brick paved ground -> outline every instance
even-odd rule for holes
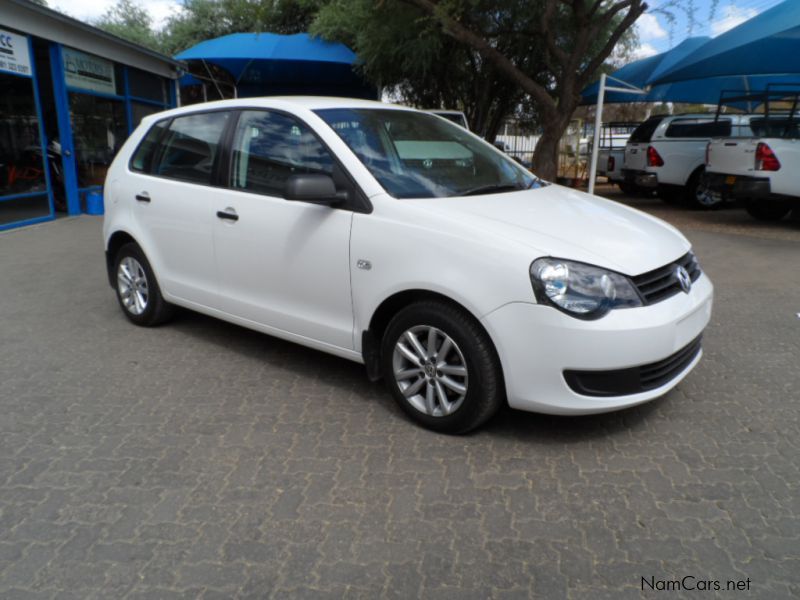
[[[669,579],[686,575],[723,580],[751,578],[751,590],[723,597],[786,598],[800,594],[800,290],[800,242],[790,239],[796,230],[784,225],[779,236],[736,235],[706,231],[703,214],[685,228],[717,290],[716,310],[705,340],[706,358],[684,383],[662,400],[622,413],[584,418],[555,418],[506,411],[481,431],[466,438],[426,433],[407,422],[379,386],[368,383],[360,366],[187,312],[172,324],[154,331],[131,327],[121,314],[104,277],[99,221],[87,216],[0,235],[0,596],[4,598],[114,599],[171,598],[609,598],[641,597],[641,576]]]

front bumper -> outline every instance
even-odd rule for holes
[[[643,189],[656,189],[658,186],[658,179],[657,174],[644,171],[629,169],[622,169],[622,176],[625,182],[636,186]]]
[[[640,404],[663,395],[680,382],[700,360],[702,352],[699,348],[673,372],[675,376],[657,387],[623,395],[589,395],[576,392],[567,381],[570,372],[613,372],[639,367],[644,368],[678,355],[700,336],[710,319],[713,299],[713,287],[708,277],[703,273],[694,284],[689,294],[680,293],[656,304],[639,308],[616,310],[596,321],[585,321],[571,317],[549,306],[520,302],[507,304],[485,316],[482,321],[496,345],[504,372],[508,400],[511,407],[528,411],[568,415],[586,414],[606,412]]]
[[[729,175],[720,173],[706,172],[703,177],[702,184],[712,191],[720,193],[731,199],[767,198],[771,196],[771,187],[769,178],[761,178],[749,176],[735,175]]]

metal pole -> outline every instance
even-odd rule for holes
[[[595,181],[597,170],[597,165],[599,153],[600,130],[602,122],[602,115],[606,82],[606,74],[602,73],[600,79],[596,108],[593,142],[593,146],[591,158],[588,187],[588,194],[594,194]]]

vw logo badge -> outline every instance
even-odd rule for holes
[[[675,270],[675,275],[678,282],[681,288],[684,292],[688,294],[691,290],[692,282],[691,278],[687,270],[682,266],[677,266]]]

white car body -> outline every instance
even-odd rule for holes
[[[718,122],[714,124],[715,114],[683,114],[658,117],[662,118],[648,139],[636,139],[636,135],[626,144],[623,171],[626,181],[642,188],[685,188],[691,185],[696,185],[704,168],[706,146],[714,136],[737,137],[751,134],[748,124],[750,115],[720,115]],[[657,153],[663,163],[657,166],[647,159],[651,148]],[[695,135],[689,132],[694,125],[704,125],[708,128],[705,134],[701,128]]]
[[[601,149],[598,155],[598,175],[605,177],[612,183],[618,183],[624,181],[624,177],[622,171],[625,154],[624,148],[617,148],[613,149]]]
[[[377,311],[388,302],[422,292],[447,298],[466,309],[485,328],[500,358],[508,403],[516,409],[559,414],[599,413],[641,403],[663,395],[681,381],[701,359],[700,347],[687,364],[656,388],[623,396],[597,397],[576,393],[565,380],[565,370],[597,371],[626,369],[665,360],[698,338],[710,320],[713,290],[710,279],[700,271],[690,290],[644,307],[615,310],[597,320],[585,321],[535,301],[529,270],[533,261],[541,257],[559,257],[600,266],[631,277],[665,268],[670,279],[674,263],[690,251],[690,244],[678,230],[655,218],[619,204],[555,185],[523,191],[471,196],[409,199],[393,198],[330,126],[314,110],[345,107],[411,110],[404,107],[344,98],[272,98],[241,99],[190,106],[146,117],[125,144],[109,170],[105,188],[106,210],[103,231],[107,253],[113,254],[121,236],[134,239],[149,259],[165,299],[171,303],[358,362],[365,362],[363,340]],[[132,171],[128,162],[150,126],[170,116],[244,108],[282,111],[304,121],[339,160],[368,200],[371,211],[356,212],[231,189],[181,182]],[[235,210],[239,218],[235,223],[218,218],[218,211]],[[138,202],[135,197],[147,193],[149,202]]]

